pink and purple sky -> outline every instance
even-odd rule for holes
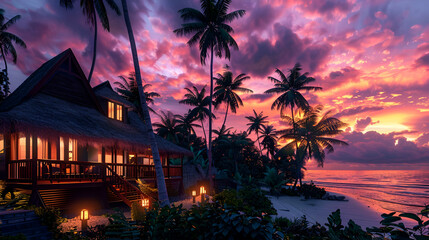
[[[275,97],[262,93],[273,85],[266,76],[275,76],[274,71],[276,67],[286,72],[298,61],[316,80],[315,85],[323,87],[322,92],[304,94],[311,104],[322,104],[335,112],[337,117],[349,124],[349,129],[340,137],[350,143],[349,147],[337,147],[335,152],[328,155],[324,169],[429,169],[429,19],[427,15],[429,5],[426,0],[247,0],[234,0],[230,10],[243,9],[247,11],[245,16],[231,24],[235,30],[234,36],[241,50],[232,52],[231,61],[215,59],[214,73],[222,71],[224,65],[228,64],[235,75],[246,72],[252,79],[244,83],[246,87],[253,89],[254,94],[241,94],[245,106],[240,108],[235,115],[229,115],[227,123],[240,131],[246,129],[247,121],[244,117],[252,114],[252,109],[264,112],[277,129],[289,127],[280,119],[279,112],[269,110]],[[209,83],[209,67],[200,65],[197,47],[190,48],[186,44],[187,38],[176,37],[172,32],[182,23],[177,11],[185,7],[199,8],[199,0],[163,0],[133,1],[128,2],[138,49],[141,67],[145,81],[153,85],[152,90],[160,93],[162,97],[156,100],[155,109],[183,114],[188,107],[177,103],[184,96],[184,88],[194,85],[201,87]],[[16,0],[1,3],[9,18],[18,14],[22,17],[9,31],[18,35],[26,42],[28,49],[18,48],[18,63],[9,67],[12,91],[43,63],[67,48],[72,48],[85,73],[88,74],[91,63],[93,32],[77,4],[73,10],[63,9],[56,0]],[[119,75],[127,75],[133,68],[126,28],[122,17],[114,16],[110,11],[111,33],[99,29],[98,55],[92,82],[93,87],[105,80],[117,81]],[[216,114],[220,116],[215,123],[215,130],[222,124],[224,109],[220,108]],[[307,168],[316,169],[315,164],[310,162]]]

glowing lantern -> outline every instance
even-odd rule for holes
[[[84,209],[82,209],[81,212],[80,217],[81,221],[82,225],[81,223],[81,228],[83,232],[87,230],[88,223],[87,225],[87,223],[89,219],[89,214],[88,210]]]
[[[205,186],[201,186],[200,189],[201,201],[203,204],[204,200],[204,196],[206,192],[206,191],[204,187]]]
[[[149,208],[149,199],[145,198],[143,200],[142,198],[141,205],[142,203],[142,207],[147,208]]]
[[[195,190],[192,191],[193,203],[197,202],[196,201],[196,195],[197,195]]]

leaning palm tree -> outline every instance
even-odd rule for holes
[[[94,27],[93,53],[93,57],[90,71],[88,77],[89,83],[91,80],[96,60],[97,38],[98,33],[97,22],[97,14],[104,29],[110,32],[110,26],[105,5],[104,0],[80,0],[80,6],[85,16],[90,25]],[[118,16],[121,14],[119,8],[114,0],[105,0],[109,6]],[[73,8],[74,0],[60,0],[60,5],[66,8]]]
[[[262,139],[261,143],[266,151],[267,158],[269,155],[274,156],[277,149],[277,134],[276,130],[273,125],[262,125],[262,127],[260,131],[261,136],[260,134],[259,138]]]
[[[131,72],[127,78],[123,77],[124,76],[119,76],[120,80],[113,83],[117,86],[115,89],[119,94],[120,95],[130,102],[134,104],[134,105],[138,110],[139,113],[141,113],[138,88],[136,80],[136,76],[134,72]],[[160,93],[154,92],[150,92],[149,93],[148,88],[152,86],[151,84],[147,84],[143,85],[143,91],[145,94],[146,102],[153,105],[154,103],[154,98],[157,97],[161,97]],[[151,112],[155,113],[155,111],[150,107],[148,107]]]
[[[26,49],[26,45],[24,41],[20,38],[14,34],[11,33],[7,31],[9,27],[10,27],[20,19],[21,18],[20,14],[13,17],[6,21],[6,19],[4,16],[4,9],[0,9],[0,49],[2,57],[4,62],[5,68],[5,73],[7,77],[7,69],[8,71],[6,56],[10,54],[12,55],[13,64],[14,63],[16,63],[17,59],[17,53],[14,44],[16,44]]]
[[[227,24],[231,23],[234,20],[244,16],[246,10],[239,10],[228,13],[227,12],[232,0],[200,0],[202,12],[193,8],[184,8],[178,11],[181,17],[186,23],[182,24],[182,27],[173,31],[179,36],[188,35],[192,35],[192,36],[187,43],[190,47],[198,43],[200,52],[200,60],[203,65],[205,64],[207,56],[210,55],[210,100],[209,111],[212,112],[213,86],[213,62],[214,54],[221,58],[225,55],[225,58],[230,59],[230,51],[229,47],[232,47],[238,51],[238,46],[235,40],[230,34],[233,33],[233,28]],[[212,167],[212,119],[210,116],[209,121],[209,140],[208,153],[209,167],[208,171],[210,178],[210,188],[213,184],[212,183],[211,171]]]
[[[218,74],[217,78],[214,78],[216,82],[216,86],[214,89],[214,99],[215,97],[214,104],[216,109],[223,103],[227,104],[226,105],[225,117],[222,126],[224,126],[226,122],[229,107],[231,110],[231,112],[236,113],[238,106],[243,106],[243,102],[237,92],[246,93],[250,93],[254,92],[250,89],[242,87],[243,81],[250,79],[251,78],[244,73],[239,75],[233,79],[233,75],[231,71],[226,71],[222,74]]]
[[[254,116],[248,116],[244,117],[246,118],[251,122],[246,125],[250,127],[248,127],[247,131],[250,135],[253,132],[255,132],[257,136],[257,139],[259,147],[260,153],[262,154],[261,146],[259,138],[259,133],[263,125],[263,124],[267,123],[266,118],[267,120],[268,116],[264,116],[262,112],[258,114],[257,114],[255,110],[253,110],[254,114]]]
[[[189,117],[194,118],[194,117],[200,120],[205,139],[207,146],[207,139],[205,130],[204,125],[204,120],[210,116],[211,114],[212,118],[215,118],[214,114],[210,112],[211,111],[207,108],[210,104],[211,106],[211,101],[209,97],[205,95],[206,90],[204,85],[200,92],[195,86],[193,86],[192,89],[186,88],[185,89],[187,92],[184,97],[186,97],[182,100],[178,102],[180,103],[195,107],[189,112]]]
[[[159,136],[163,137],[164,138],[177,144],[179,143],[179,140],[178,135],[181,133],[178,124],[178,119],[179,115],[176,115],[169,111],[167,112],[161,111],[159,115],[158,115],[160,118],[160,122],[155,123],[152,125],[156,128],[155,130]]]
[[[309,107],[308,111],[305,111],[302,119],[296,122],[294,128],[279,131],[280,137],[282,139],[293,140],[284,147],[289,147],[292,145],[298,145],[301,151],[298,150],[297,159],[301,166],[299,169],[299,179],[301,185],[302,179],[301,168],[305,163],[305,159],[315,159],[318,163],[322,167],[325,159],[325,151],[330,152],[334,151],[333,145],[348,145],[347,142],[333,138],[335,136],[343,132],[342,128],[343,128],[347,125],[336,118],[330,116],[331,111],[321,114],[323,107],[320,105],[314,108]],[[284,118],[292,124],[292,119],[286,116]]]
[[[121,0],[122,5],[123,9],[124,18],[127,29],[130,42],[131,50],[133,58],[134,67],[138,89],[142,114],[144,122],[146,129],[143,130],[148,133],[151,148],[155,167],[156,178],[158,190],[158,196],[161,206],[169,206],[170,204],[163,171],[157,143],[153,130],[152,126],[151,119],[148,107],[145,94],[144,94],[142,81],[139,64],[137,51],[133,32],[128,12],[127,1],[125,0]]]

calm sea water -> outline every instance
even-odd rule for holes
[[[420,212],[423,206],[429,204],[429,171],[409,170],[360,170],[356,171],[346,170],[310,170],[306,172],[304,180],[309,182],[311,180],[316,184],[325,187],[326,190],[334,192],[342,193],[353,196],[373,207],[380,212],[388,212],[392,211],[403,212]]]

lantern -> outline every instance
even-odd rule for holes
[[[81,212],[80,216],[81,222],[81,229],[83,232],[87,230],[88,223],[89,217],[89,213],[87,209],[82,209]]]
[[[149,199],[145,198],[143,198],[141,202],[142,206],[143,207],[147,209],[148,207],[149,209]]]
[[[197,195],[195,190],[192,191],[193,203],[197,202],[196,201],[196,195]]]
[[[204,200],[204,196],[206,192],[206,191],[204,187],[205,186],[201,186],[200,189],[201,201],[203,204]]]

